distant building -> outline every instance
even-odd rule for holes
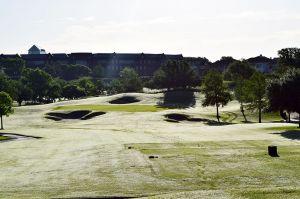
[[[28,50],[28,54],[46,54],[46,53],[45,49],[41,49],[41,48],[35,45],[34,45]]]
[[[45,50],[38,47],[35,45],[28,50],[28,54],[22,54],[21,58],[25,60],[27,67],[35,68],[38,67],[42,68],[47,65],[56,64],[62,65],[67,64],[76,64],[88,66],[92,69],[97,65],[101,65],[104,69],[105,77],[110,78],[118,76],[121,70],[126,67],[130,67],[135,69],[141,77],[149,77],[153,76],[154,72],[163,64],[169,60],[173,60],[178,61],[185,59],[181,54],[176,55],[162,54],[131,53],[95,53],[97,54],[82,52],[68,54],[64,53],[49,53],[47,54]]]
[[[271,73],[273,69],[276,65],[277,61],[277,59],[268,58],[262,55],[255,57],[247,59],[247,60],[250,64],[254,65],[257,70],[263,73]]]

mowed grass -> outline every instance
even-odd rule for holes
[[[300,145],[286,146],[279,146],[278,149],[280,157],[274,158],[267,155],[267,146],[271,144],[269,141],[229,141],[225,142],[212,142],[161,144],[139,144],[131,145],[147,157],[151,155],[158,156],[156,159],[149,159],[153,171],[157,177],[166,180],[170,180],[178,182],[185,190],[178,190],[181,191],[210,190],[221,190],[235,198],[265,199],[266,198],[274,199],[285,198],[300,198]]]
[[[239,111],[231,111],[233,112],[227,111],[221,111],[220,114],[220,118],[222,122],[229,123],[245,123],[244,118],[241,112]],[[262,122],[268,122],[281,121],[282,119],[279,114],[278,112],[269,112],[265,113],[262,113]],[[258,113],[256,112],[245,111],[246,117],[248,122],[253,123],[257,123],[258,121]],[[216,115],[214,114],[207,114],[209,115],[205,115],[205,117],[216,120]]]
[[[274,131],[300,131],[300,127],[299,129],[298,126],[284,126],[282,127],[273,127],[265,128],[265,130]]]
[[[167,110],[169,108],[166,108],[154,105],[92,105],[86,104],[88,105],[79,105],[59,106],[54,109],[56,110],[71,110],[88,110],[95,111],[114,112],[155,112]]]

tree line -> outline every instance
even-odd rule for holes
[[[43,68],[36,68],[34,69],[25,67],[25,62],[19,58],[0,59],[0,68],[2,72],[0,75],[0,92],[5,92],[15,101],[21,105],[25,102],[36,103],[48,103],[63,99],[77,99],[82,97],[99,95],[105,92],[110,94],[126,92],[140,92],[144,87],[170,90],[198,88],[204,95],[202,106],[216,106],[216,116],[219,122],[220,120],[219,108],[226,105],[231,100],[236,99],[240,104],[240,110],[247,123],[246,109],[258,111],[258,122],[262,122],[262,112],[266,110],[280,111],[283,117],[289,118],[290,113],[295,112],[300,113],[300,82],[300,49],[296,48],[283,49],[278,52],[279,56],[278,63],[272,74],[263,74],[256,70],[255,67],[244,60],[232,62],[223,73],[212,70],[209,70],[202,79],[195,70],[186,61],[169,61],[161,66],[154,74],[152,78],[147,80],[141,79],[136,71],[129,67],[124,68],[120,73],[119,77],[109,82],[103,82],[101,78],[103,74],[103,67],[97,66],[92,69],[86,66],[78,65],[48,65]],[[0,115],[6,115],[5,111],[1,111]],[[225,84],[225,80],[229,81],[229,84]]]

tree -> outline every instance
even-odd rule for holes
[[[1,65],[3,69],[4,67],[4,72],[9,76],[13,78],[17,78],[21,76],[22,72],[25,67],[25,61],[23,59],[19,58],[5,58],[0,60],[0,67]]]
[[[41,102],[42,102],[47,95],[48,91],[50,87],[50,83],[52,82],[52,78],[51,75],[40,69],[27,69],[25,72],[24,78],[24,82],[33,92],[33,100],[37,100]]]
[[[267,89],[268,97],[270,104],[270,108],[273,110],[279,110],[281,111],[286,110],[289,114],[289,121],[290,119],[290,113],[293,112],[297,112],[299,115],[299,129],[300,127],[300,91],[300,69],[289,69],[284,74],[273,79],[269,82]]]
[[[279,63],[282,65],[290,66],[291,67],[300,68],[300,48],[286,48],[278,51],[279,59]]]
[[[203,86],[202,90],[204,94],[204,100],[202,104],[204,106],[216,106],[217,112],[217,117],[219,124],[220,122],[219,109],[220,106],[224,106],[231,100],[231,96],[229,92],[227,90],[223,83],[223,78],[222,74],[215,71],[209,71],[205,77],[204,76]]]
[[[142,82],[138,74],[135,70],[131,68],[125,67],[120,73],[120,77],[119,79],[122,85],[124,93],[125,92],[138,92],[142,90]]]
[[[240,110],[244,118],[245,123],[246,122],[248,121],[246,116],[245,113],[245,105],[248,101],[249,103],[249,97],[248,92],[247,81],[245,80],[241,80],[237,81],[235,86],[234,93],[236,99],[240,104]]]
[[[63,96],[64,98],[71,99],[77,99],[81,97],[85,96],[85,93],[83,89],[76,85],[72,85],[70,84],[63,87],[62,97]]]
[[[84,90],[86,96],[90,96],[95,95],[96,91],[94,83],[90,80],[92,79],[88,77],[83,77],[79,79],[74,82],[77,85]]]
[[[116,93],[120,93],[124,92],[124,89],[122,84],[120,80],[118,79],[113,79],[110,83],[108,87],[109,93],[114,94]]]
[[[262,121],[262,110],[265,106],[266,108],[266,87],[267,85],[265,76],[261,73],[259,72],[255,72],[250,79],[250,80],[247,81],[247,84],[246,88],[248,93],[249,107],[249,108],[253,110],[257,109],[259,112],[259,123],[263,122]]]
[[[104,71],[103,67],[100,65],[96,65],[96,66],[92,68],[92,73],[93,77],[98,78],[99,78],[103,77]]]
[[[229,65],[225,73],[228,78],[233,81],[235,87],[234,88],[235,98],[239,101],[240,105],[240,110],[244,118],[245,122],[247,122],[247,119],[245,113],[245,105],[248,101],[248,93],[247,88],[246,81],[250,79],[250,77],[254,74],[255,70],[256,69],[252,66],[246,61],[235,61]]]
[[[25,84],[24,84],[22,79],[13,82],[15,83],[11,84],[14,85],[14,89],[15,91],[13,97],[18,102],[19,106],[21,106],[23,101],[27,101],[32,99],[33,91]]]
[[[158,88],[166,88],[169,90],[172,88],[184,88],[197,86],[199,83],[198,78],[196,73],[187,62],[183,61],[168,61],[167,63],[161,66],[159,70],[154,73],[153,82],[156,86]]]
[[[9,95],[8,93],[4,92],[0,92],[0,109],[1,125],[1,130],[5,129],[3,127],[3,118],[2,118],[5,114],[5,116],[9,116],[9,114],[13,113],[13,109],[12,108],[13,104],[13,100],[12,99]]]
[[[78,64],[76,65],[62,65],[61,68],[61,72],[60,77],[65,80],[72,80],[77,79],[81,77],[89,76],[91,73],[91,69],[89,67],[82,65],[78,65]]]
[[[252,76],[255,71],[255,68],[246,61],[236,61],[230,64],[229,65],[225,73],[229,74],[227,75],[230,79],[228,80],[237,81],[247,79],[248,79]]]

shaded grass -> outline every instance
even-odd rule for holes
[[[296,187],[300,187],[300,149],[299,145],[293,146],[279,146],[278,150],[280,154],[280,158],[273,158],[267,155],[267,146],[271,144],[269,141],[237,141],[233,142],[210,142],[166,144],[137,144],[132,146],[146,156],[155,155],[160,158],[151,160],[152,167],[157,177],[166,180],[175,180],[185,187],[186,191],[193,190],[223,190],[238,197],[255,198],[280,198],[284,195],[287,198],[291,198],[300,197],[300,189],[293,190]]]
[[[9,140],[10,138],[5,136],[1,136],[0,134],[0,141]]]
[[[169,108],[166,108],[154,105],[92,105],[86,104],[88,105],[79,105],[59,106],[54,109],[55,110],[85,110],[98,111],[111,112],[109,111],[118,112],[155,112],[167,110]]]

